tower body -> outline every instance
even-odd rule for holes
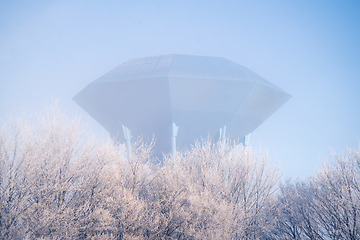
[[[220,138],[220,129],[226,130],[226,137],[232,140],[244,141],[245,136],[253,131],[292,96],[245,67],[223,58],[171,54],[166,55],[128,60],[103,76],[92,82],[76,95],[73,99],[77,103],[97,121],[116,139],[122,141],[128,141],[125,128],[131,131],[131,139],[141,137],[145,140],[155,138],[154,154],[159,157],[164,153],[169,153],[174,146],[174,140],[176,140],[176,148],[190,147],[196,139],[209,137]]]

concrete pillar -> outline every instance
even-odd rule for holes
[[[250,139],[251,135],[251,133],[250,133],[246,135],[244,139],[244,146],[246,146],[244,147],[249,146]]]
[[[127,153],[128,157],[131,157],[132,153],[131,146],[131,130],[123,125],[122,126],[125,140],[126,150],[127,148]]]
[[[220,140],[223,145],[226,143],[226,124],[224,127],[219,129],[220,133]]]
[[[176,156],[176,139],[178,131],[178,125],[177,127],[175,123],[172,123],[171,130],[171,153],[174,159]]]

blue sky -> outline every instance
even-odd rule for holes
[[[223,57],[245,66],[291,94],[292,98],[253,133],[250,142],[253,149],[267,149],[271,160],[279,163],[284,171],[283,177],[302,178],[312,174],[320,168],[322,159],[329,159],[333,151],[340,152],[349,147],[357,147],[360,139],[360,1],[333,1],[329,0],[309,1],[256,0],[250,1],[135,1],[108,0],[98,1],[83,0],[73,1],[10,1],[0,0],[0,119],[14,111],[19,113],[21,108],[27,111],[42,111],[45,103],[57,97],[61,109],[71,118],[79,113],[98,136],[103,129],[70,99],[89,83],[128,59],[173,53]]]

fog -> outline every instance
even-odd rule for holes
[[[45,103],[58,98],[60,107],[70,118],[80,114],[83,122],[99,137],[107,132],[71,99],[88,84],[129,59],[167,54],[182,54],[223,57],[250,69],[292,95],[291,99],[252,133],[250,144],[253,149],[267,149],[271,160],[280,164],[284,172],[283,177],[302,178],[320,169],[321,163],[320,158],[329,159],[333,151],[340,152],[348,147],[357,147],[360,134],[360,109],[359,105],[360,75],[359,63],[360,57],[360,30],[358,26],[360,18],[360,4],[354,1],[309,1],[294,2],[284,1],[230,1],[223,3],[212,1],[134,1],[130,3],[123,1],[54,1],[50,3],[43,1],[13,1],[0,3],[0,120],[13,112],[20,113],[22,108],[28,112],[42,111]]]

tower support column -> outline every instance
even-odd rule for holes
[[[178,131],[178,125],[177,127],[175,123],[172,123],[171,128],[171,153],[174,159],[176,156],[176,139]]]
[[[251,135],[251,133],[247,134],[244,138],[244,145],[245,147],[249,146],[250,139]]]
[[[220,135],[220,140],[223,145],[226,143],[226,124],[224,127],[219,129]]]
[[[125,141],[126,148],[128,157],[131,157],[132,153],[131,144],[131,130],[123,125],[122,125]]]

